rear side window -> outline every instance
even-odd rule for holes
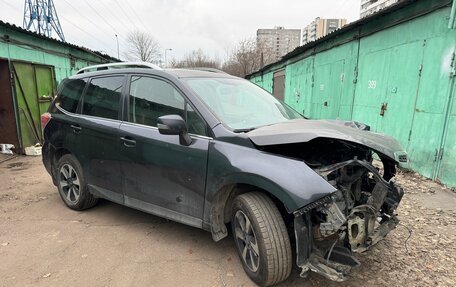
[[[72,113],[76,112],[78,106],[79,100],[86,84],[86,79],[69,79],[64,82],[61,90],[56,100],[55,104],[65,110]]]
[[[110,119],[118,119],[122,86],[123,86],[124,76],[113,76],[115,77],[96,78],[91,80],[85,94],[83,103],[82,114]]]

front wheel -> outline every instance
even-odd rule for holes
[[[276,284],[288,278],[290,274],[292,266],[292,257],[290,241],[285,224],[281,215],[277,208],[271,199],[263,193],[257,192],[250,192],[236,197],[233,203],[231,223],[235,242],[240,259],[247,274],[254,282],[262,286],[267,286]]]

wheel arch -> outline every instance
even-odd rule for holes
[[[56,178],[57,173],[57,169],[56,171],[58,161],[59,161],[61,157],[67,154],[72,154],[68,149],[61,147],[55,147],[50,150],[51,170],[52,178],[54,185],[57,185],[57,181],[56,183],[57,177]]]
[[[287,197],[286,193],[282,193],[282,199],[278,198],[275,194],[260,184],[241,182],[235,182],[224,185],[216,192],[211,203],[210,215],[209,216],[211,231],[214,241],[218,241],[224,238],[229,234],[226,225],[231,222],[231,210],[234,199],[239,195],[253,191],[260,192],[268,196],[275,204],[286,223],[293,222],[293,216],[291,212],[284,202],[283,197]],[[286,199],[290,201],[290,198]]]
[[[209,155],[206,182],[204,218],[203,228],[212,232],[215,242],[227,236],[225,221],[225,209],[231,201],[232,197],[248,190],[258,190],[265,193],[274,201],[281,211],[286,210],[285,214],[291,213],[306,205],[337,190],[303,161],[275,154],[220,141],[213,141],[209,147]]]

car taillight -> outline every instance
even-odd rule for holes
[[[51,119],[51,114],[46,112],[47,113],[42,114],[41,117],[41,126],[43,130],[45,127]]]

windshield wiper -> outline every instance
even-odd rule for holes
[[[251,127],[253,128],[246,128],[238,129],[234,129],[233,132],[238,133],[245,132],[249,132],[257,128],[255,127]]]
[[[277,123],[272,123],[270,124],[260,125],[255,127],[245,128],[238,129],[234,129],[233,132],[238,133],[245,132],[249,132],[256,129],[264,127],[269,126],[276,124]]]

